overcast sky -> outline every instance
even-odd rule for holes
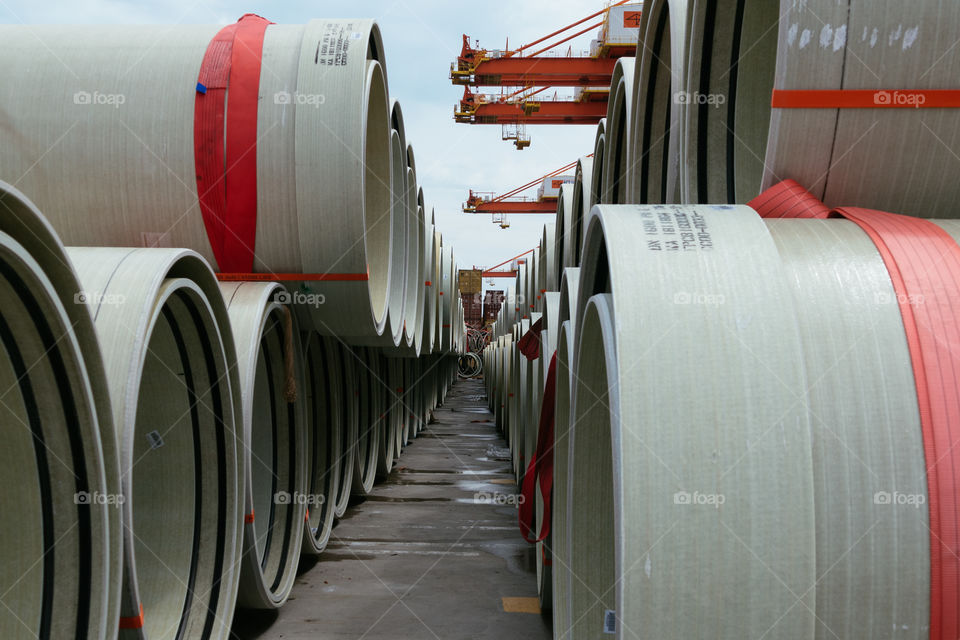
[[[427,206],[435,208],[438,226],[446,241],[452,242],[459,267],[491,266],[538,244],[544,222],[552,222],[552,216],[512,216],[510,229],[502,230],[488,216],[463,214],[460,209],[469,189],[504,192],[593,151],[594,126],[528,127],[533,146],[521,151],[501,139],[500,125],[455,125],[452,111],[463,90],[449,82],[449,66],[459,52],[463,32],[488,49],[502,48],[506,37],[514,47],[531,41],[603,7],[603,2],[588,0],[488,0],[478,3],[443,0],[390,0],[247,2],[228,0],[175,0],[167,2],[104,0],[0,0],[0,23],[149,23],[226,24],[251,11],[278,23],[304,23],[315,17],[377,18],[385,45],[390,90],[403,107],[407,139],[415,149],[418,178],[424,189]],[[587,48],[593,32],[573,41],[575,50]]]

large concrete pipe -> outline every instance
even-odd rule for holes
[[[552,291],[544,293],[543,329],[541,333],[538,377],[540,384],[535,393],[536,418],[534,422],[539,434],[539,425],[545,396],[544,387],[547,381],[550,363],[556,350],[556,343],[559,330],[557,323],[559,312],[559,292]],[[552,539],[549,534],[544,540],[537,543],[537,581],[541,610],[546,611],[552,609]],[[543,526],[544,508],[544,499],[538,482],[535,491],[536,507],[535,511],[537,536],[539,537]],[[549,451],[547,455],[553,456],[555,452]]]
[[[578,159],[575,177],[572,207],[572,220],[570,234],[565,243],[570,243],[572,258],[571,263],[560,265],[558,259],[557,284],[558,289],[563,269],[567,267],[579,267],[582,249],[583,221],[588,217],[588,213],[597,202],[593,201],[591,188],[593,167],[594,162],[592,157],[582,157]]]
[[[554,477],[552,501],[552,518],[550,538],[550,551],[553,557],[550,568],[552,575],[552,602],[554,610],[553,621],[560,637],[564,637],[563,630],[571,629],[570,600],[571,586],[569,532],[570,527],[569,506],[569,441],[571,407],[575,366],[576,309],[579,286],[579,268],[569,268],[564,271],[558,302],[556,325],[560,327],[556,338],[557,359],[554,425]]]
[[[906,506],[876,500],[884,494],[927,497],[927,469],[917,393],[903,321],[891,277],[872,239],[853,222],[846,220],[772,220],[767,223],[779,251],[795,299],[808,383],[807,405],[813,433],[813,502],[815,510],[816,572],[815,605],[817,638],[863,634],[870,637],[935,637],[927,628],[930,621],[931,516],[927,500]],[[866,575],[872,588],[862,588]]]
[[[337,518],[343,517],[349,504],[352,493],[356,465],[360,464],[358,460],[359,415],[359,394],[357,374],[354,367],[354,359],[348,347],[334,337],[326,337],[325,345],[329,370],[336,385],[335,395],[340,398],[340,440],[342,444],[340,463],[339,486],[334,510]]]
[[[538,306],[537,310],[542,312],[544,303],[543,294],[549,291],[557,291],[559,286],[556,250],[556,223],[548,223],[544,225],[540,246],[541,247],[538,276],[539,287],[537,292]]]
[[[274,25],[252,14],[229,26],[4,26],[0,37],[7,84],[21,87],[0,101],[0,174],[21,176],[21,187],[37,196],[39,204],[68,245],[190,247],[225,273],[286,275],[326,301],[312,310],[317,329],[347,336],[374,337],[384,330],[390,284],[390,119],[382,44],[378,27],[372,20],[316,20],[304,25]]]
[[[817,625],[813,610],[817,580],[812,439],[803,351],[793,296],[772,238],[756,213],[745,207],[676,207],[598,206],[588,225],[578,299],[579,332],[571,429],[570,528],[572,587],[573,637],[592,635],[612,622],[621,636],[642,631],[657,637],[759,637],[774,628],[781,637],[811,638]],[[698,598],[694,610],[675,606],[678,592]],[[699,594],[753,593],[753,597],[736,601]],[[695,377],[696,402],[677,400]],[[704,371],[713,363],[722,363],[716,376]],[[771,538],[770,527],[781,533]]]
[[[522,415],[523,425],[521,476],[525,474],[528,466],[534,455],[538,436],[538,429],[540,409],[540,402],[542,395],[542,380],[541,375],[542,365],[539,358],[532,360],[527,359],[522,353],[520,357],[527,361],[527,377],[521,390],[523,403]],[[532,313],[530,320],[531,327],[542,318],[542,313]]]
[[[290,308],[282,304],[284,289],[276,283],[243,282],[239,283],[221,283],[220,287],[230,315],[230,323],[238,348],[238,365],[243,405],[243,430],[246,508],[244,521],[243,556],[238,603],[242,606],[259,609],[276,609],[286,601],[295,580],[302,542],[308,495],[307,444],[303,364],[298,331]]]
[[[0,450],[0,484],[6,524],[0,530],[0,583],[5,605],[0,614],[0,636],[6,638],[115,637],[120,610],[123,560],[122,507],[118,445],[105,370],[95,327],[85,304],[84,291],[60,241],[40,212],[23,194],[0,181],[0,337],[4,355],[0,371],[4,392],[0,414],[5,427]]]
[[[451,245],[442,246],[440,277],[439,304],[440,337],[439,350],[445,353],[451,349],[451,330],[453,314],[453,306],[455,298],[454,278],[455,262]]]
[[[605,135],[606,123],[605,117],[598,122],[593,151],[593,165],[590,184],[590,200],[597,203],[601,202],[603,196],[604,182],[603,184],[604,176],[605,145],[606,139]]]
[[[632,154],[631,144],[633,140],[633,133],[631,127],[634,108],[634,77],[635,57],[621,57],[617,61],[612,75],[606,120],[605,140],[604,149],[602,195],[604,203],[621,204],[631,202],[634,173],[632,166],[636,160]]]
[[[119,442],[123,493],[124,582],[120,618],[121,637],[226,637],[236,601],[244,507],[242,486],[240,377],[237,372],[238,358],[229,319],[213,272],[196,252],[174,249],[71,248],[66,251],[75,266],[100,339]]]
[[[960,116],[954,108],[930,109],[940,97],[937,90],[955,88],[953,69],[960,63],[960,54],[952,44],[960,35],[960,5],[936,0],[908,4],[871,2],[864,0],[793,2],[736,1],[691,2],[688,68],[681,94],[688,99],[683,117],[681,171],[684,202],[745,202],[782,179],[793,178],[830,206],[854,204],[922,217],[948,218],[957,216],[954,205],[960,192],[955,176],[960,163],[949,146],[960,128]]]
[[[379,376],[375,369],[377,362],[370,348],[354,348],[348,352],[347,358],[351,359],[358,383],[357,388],[358,427],[356,447],[357,455],[353,478],[353,496],[364,497],[372,490],[377,474],[377,459],[380,451],[379,400],[380,385]]]
[[[422,327],[419,354],[426,355],[432,352],[435,333],[435,318],[433,311],[436,305],[435,299],[438,286],[434,282],[433,268],[437,248],[435,244],[435,233],[433,223],[425,220],[423,238],[423,257],[422,280],[419,284],[423,288],[422,311],[421,323]]]
[[[681,124],[688,97],[684,95],[689,44],[688,40],[691,0],[651,0],[645,4],[640,26],[640,44],[635,68],[633,112],[631,127],[634,164],[630,168],[635,175],[628,181],[634,189],[628,202],[657,204],[680,202],[680,172]]]
[[[434,307],[432,312],[434,319],[434,345],[432,353],[436,354],[443,351],[442,338],[443,310],[443,297],[441,294],[443,287],[442,279],[444,271],[444,248],[442,236],[439,232],[435,232],[435,245],[436,249],[435,253],[434,274],[435,278],[432,282],[436,288],[436,294],[434,300]]]
[[[305,349],[304,362],[304,396],[307,425],[307,438],[306,445],[308,472],[307,493],[308,499],[302,550],[306,555],[318,555],[327,547],[335,517],[335,510],[339,487],[342,449],[340,424],[342,400],[339,396],[339,387],[331,379],[335,374],[329,368],[330,363],[326,356],[323,338],[316,331],[311,331],[304,336]]]
[[[570,638],[572,623],[570,600],[572,576],[570,570],[571,556],[570,541],[569,477],[568,464],[570,413],[572,394],[574,361],[573,344],[573,321],[569,319],[561,323],[557,333],[557,351],[556,386],[554,424],[554,444],[552,454],[554,458],[550,534],[545,541],[550,555],[550,564],[547,568],[551,581],[550,590],[553,628],[557,638]],[[545,583],[547,575],[542,574],[540,592],[542,600],[547,587]]]
[[[424,276],[425,248],[424,244],[425,224],[423,213],[413,198],[417,194],[415,172],[411,165],[404,163],[404,190],[402,197],[406,209],[407,225],[406,254],[404,270],[405,279],[404,290],[405,294],[404,311],[404,336],[402,344],[409,355],[416,356],[420,354],[423,336],[422,315],[424,292]],[[394,102],[392,110],[392,122],[394,129],[400,136],[402,144],[404,139],[402,113],[399,103]],[[412,162],[412,146],[404,157],[408,162]]]
[[[686,99],[682,125],[683,134],[681,176],[683,202],[746,202],[759,192],[764,170],[763,166],[771,113],[771,94],[777,57],[777,30],[770,27],[778,23],[780,8],[776,2],[706,2],[699,0],[691,3],[690,53],[685,87],[676,90]],[[832,34],[832,28],[826,22],[817,27],[816,32],[826,29]],[[829,117],[821,125],[828,126]]]

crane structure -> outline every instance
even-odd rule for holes
[[[467,201],[462,206],[463,212],[474,214],[490,214],[493,222],[505,229],[510,226],[506,215],[513,214],[555,214],[561,185],[574,182],[575,176],[568,172],[575,169],[577,163],[574,161],[500,195],[496,195],[492,192],[482,192],[470,190]],[[539,185],[536,198],[517,195],[532,188]]]
[[[531,249],[482,271],[482,278],[516,278],[519,265],[526,263],[526,256],[534,252],[539,246]],[[511,266],[505,271],[496,271],[501,267],[508,264]]]
[[[451,83],[464,86],[464,94],[454,109],[455,122],[469,124],[499,124],[502,128],[502,139],[511,141],[519,151],[531,144],[525,128],[529,124],[597,124],[606,114],[610,82],[617,58],[635,54],[643,3],[635,0],[620,0],[605,8],[516,49],[490,50],[471,45],[469,36],[464,35],[460,54],[449,70]],[[570,45],[564,55],[556,55],[552,49],[599,27],[598,35],[591,43],[590,51],[575,56]],[[573,97],[560,97],[555,91],[551,97],[542,97],[541,93],[552,87],[576,87]],[[478,87],[501,87],[500,93],[482,93]],[[580,26],[599,16],[600,20],[585,27]]]

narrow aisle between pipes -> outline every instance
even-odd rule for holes
[[[522,541],[517,524],[516,485],[509,465],[508,450],[487,409],[481,381],[462,380],[452,387],[443,406],[435,410],[435,421],[406,447],[394,471],[365,501],[352,506],[335,528],[328,548],[316,564],[304,559],[289,602],[277,613],[240,613],[234,626],[235,639],[421,639],[535,639],[551,637],[548,626],[536,611],[536,566],[533,546]]]

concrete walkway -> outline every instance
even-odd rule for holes
[[[240,613],[234,622],[235,639],[439,639],[550,639],[548,624],[536,611],[535,548],[522,540],[517,525],[517,511],[511,496],[517,492],[505,446],[487,409],[481,382],[460,381],[450,390],[445,405],[435,412],[436,421],[405,449],[389,480],[376,486],[368,500],[352,507],[335,527],[329,548],[314,566],[303,566],[289,602],[277,613]],[[533,612],[505,612],[505,607]]]

